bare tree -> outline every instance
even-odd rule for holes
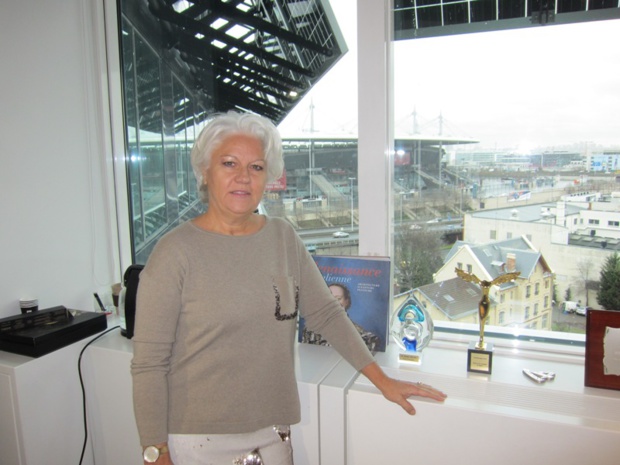
[[[395,240],[395,265],[397,272],[397,280],[401,293],[433,282],[433,275],[443,264],[441,253],[442,242],[437,232],[423,227],[412,229],[407,226],[403,226],[396,231]]]
[[[579,272],[579,276],[577,279],[581,287],[583,287],[585,296],[585,306],[589,306],[588,289],[588,284],[589,280],[594,264],[591,258],[582,258],[576,262],[576,267]]]

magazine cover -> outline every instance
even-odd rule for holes
[[[327,256],[318,255],[313,257],[332,293],[345,309],[369,348],[373,352],[384,352],[386,349],[390,308],[390,260],[386,257],[361,257]],[[329,345],[320,334],[307,330],[302,317],[300,320],[298,342],[323,345]]]

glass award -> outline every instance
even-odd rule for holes
[[[432,338],[434,327],[430,315],[417,298],[410,294],[406,299],[394,312],[391,319],[390,330],[391,336],[393,340],[399,348],[399,362],[414,364],[421,364],[422,360],[422,351],[429,343]]]

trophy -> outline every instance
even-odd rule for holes
[[[427,346],[432,337],[434,328],[432,320],[428,312],[411,293],[404,302],[397,308],[392,317],[391,326],[391,335],[393,339],[399,347],[399,361],[402,362],[416,364],[421,364],[421,352],[423,348]]]
[[[482,291],[482,296],[478,306],[479,324],[480,328],[479,333],[479,341],[476,343],[472,341],[469,345],[468,351],[467,370],[473,372],[491,374],[492,370],[492,366],[493,344],[484,342],[484,328],[486,320],[488,316],[490,303],[489,293],[490,289],[493,285],[497,285],[514,280],[520,275],[520,272],[513,272],[504,274],[497,277],[491,281],[482,280],[473,274],[464,271],[458,268],[454,268],[457,276],[462,279],[479,285]]]

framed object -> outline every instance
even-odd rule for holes
[[[600,310],[594,310],[588,309],[586,317],[586,339],[585,362],[585,386],[620,390],[620,311]]]

